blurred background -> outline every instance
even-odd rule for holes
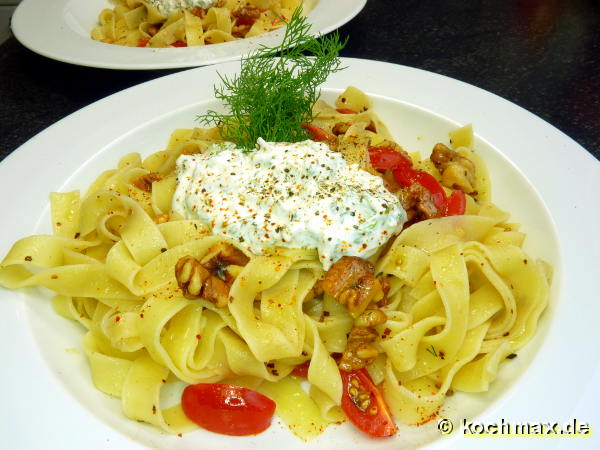
[[[10,34],[10,23],[9,25],[11,15],[18,4],[20,0],[0,0],[0,44],[9,38]]]
[[[542,118],[568,135],[600,159],[600,1],[593,0],[369,0],[363,10],[340,30],[342,37],[349,36],[348,46],[341,52],[343,56],[380,60],[419,68],[451,77],[490,91],[517,104]],[[175,71],[121,71],[89,68],[66,64],[40,56],[23,47],[14,37],[8,36],[7,19],[18,0],[0,0],[2,16],[0,35],[4,41],[0,45],[0,160],[34,135],[61,118],[95,101],[120,90]]]

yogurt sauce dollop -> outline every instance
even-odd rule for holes
[[[195,7],[199,7],[207,9],[213,6],[218,0],[146,0],[151,4],[155,6],[163,15],[167,15],[173,12],[184,9],[190,9]]]
[[[180,156],[176,162],[177,185],[172,204],[173,210],[185,218],[199,220],[208,224],[213,233],[235,239],[248,250],[260,256],[267,247],[308,248],[317,249],[325,271],[341,256],[357,256],[365,258],[371,255],[395,233],[400,231],[406,219],[406,214],[398,199],[384,187],[382,179],[346,162],[341,154],[330,150],[326,144],[309,140],[297,143],[270,143],[259,138],[255,152],[245,152],[231,143],[212,145],[206,153]]]

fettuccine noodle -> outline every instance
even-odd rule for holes
[[[15,243],[0,265],[0,284],[10,289],[40,285],[54,292],[53,304],[56,312],[81,324],[86,331],[83,343],[96,389],[121,400],[124,413],[130,419],[147,422],[169,433],[182,433],[196,428],[179,406],[161,405],[161,391],[171,384],[225,382],[253,388],[276,400],[278,416],[303,440],[316,438],[329,424],[345,420],[341,409],[342,381],[333,353],[343,353],[353,320],[344,306],[326,294],[306,302],[310,292],[325,274],[315,249],[274,249],[264,256],[251,255],[233,240],[212,234],[207,224],[172,216],[171,201],[176,185],[174,170],[178,155],[202,152],[220,139],[218,129],[182,129],[174,131],[167,148],[144,159],[134,153],[122,157],[117,167],[102,173],[84,194],[78,191],[51,194],[53,234],[26,237]],[[503,362],[531,339],[548,300],[550,266],[529,256],[521,249],[526,235],[493,202],[485,164],[475,154],[471,127],[463,127],[452,134],[453,149],[475,161],[478,174],[472,194],[467,196],[467,214],[419,221],[406,228],[370,260],[391,285],[388,304],[381,308],[388,320],[377,326],[379,355],[367,368],[374,382],[380,386],[393,415],[400,423],[421,424],[436,416],[450,391],[483,392],[493,382]],[[173,268],[184,255],[204,259],[222,242],[244,251],[250,262],[229,272],[235,276],[228,306],[220,308],[205,299],[190,300],[182,295]],[[337,100],[337,109],[320,101],[315,107],[320,114],[315,123],[329,131],[344,122],[339,151],[360,164],[362,150],[392,137],[372,110],[369,97],[352,87]],[[289,375],[295,366],[310,359],[307,393],[298,378]],[[429,161],[412,154],[416,164],[440,180],[444,178]],[[150,191],[140,188],[139,180],[152,174]],[[340,106],[356,113],[339,113]]]

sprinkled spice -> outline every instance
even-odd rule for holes
[[[325,269],[342,256],[369,257],[396,232],[400,230],[406,218],[406,214],[397,198],[385,189],[381,178],[370,174],[354,165],[348,165],[341,154],[330,150],[325,143],[309,141],[294,143],[269,143],[259,139],[256,151],[248,153],[227,142],[212,146],[203,154],[181,155],[177,161],[177,186],[172,205],[174,211],[186,218],[198,220],[210,225],[214,233],[237,239],[249,252],[263,255],[266,248],[277,246],[292,248],[317,248]],[[202,194],[198,193],[198,185],[202,185]]]

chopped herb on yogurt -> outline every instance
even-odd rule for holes
[[[371,255],[395,233],[400,231],[406,219],[406,214],[398,199],[384,187],[382,179],[346,162],[341,154],[330,150],[326,144],[309,140],[296,143],[271,143],[258,138],[257,149],[250,154],[232,143],[216,144],[205,153],[180,156],[177,161],[177,186],[172,205],[174,211],[186,218],[200,220],[208,224],[214,233],[234,239],[254,254],[263,254],[265,249],[276,246],[291,248],[315,248],[325,269],[342,256],[359,256],[365,258]]]

